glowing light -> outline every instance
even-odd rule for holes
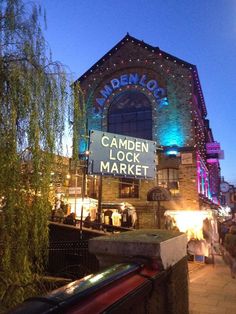
[[[160,125],[159,130],[159,132],[160,142],[162,146],[184,146],[185,141],[184,136],[180,127],[176,125],[176,127],[173,123],[169,125],[168,128],[166,126],[162,128]]]
[[[231,215],[231,208],[228,206],[220,206],[220,208],[218,210],[219,216],[226,217],[230,217]]]
[[[169,102],[167,97],[162,98],[159,102],[159,106],[161,107],[170,105],[169,104]]]
[[[91,278],[90,281],[92,283],[99,281],[100,279],[104,277],[104,274],[102,273],[100,274],[99,274]]]
[[[65,293],[70,295],[73,294],[73,293],[75,290],[77,286],[76,286],[74,282],[68,284],[66,289],[65,292]]]
[[[68,200],[69,206],[70,204],[71,213],[76,213],[76,218],[79,219],[81,218],[81,212],[83,216],[83,219],[85,219],[90,212],[91,208],[96,208],[97,206],[97,200],[95,199],[90,198],[86,197],[84,199],[82,198],[76,198],[76,203],[74,197],[69,197]],[[82,213],[82,209],[83,207],[83,211]],[[96,219],[94,218],[95,219],[90,219],[92,220]],[[91,218],[93,218],[92,216]]]
[[[173,148],[169,148],[171,149],[166,150],[165,154],[169,156],[176,156],[178,153],[178,149],[176,148],[177,149]]]
[[[80,153],[82,153],[86,151],[87,149],[87,141],[85,139],[81,139],[79,145],[79,149]]]
[[[203,222],[206,218],[211,219],[213,218],[213,215],[211,211],[187,210],[181,210],[169,211],[169,210],[165,212],[165,216],[169,216],[174,219],[176,225],[180,231],[186,233],[187,235],[188,240],[193,239],[197,239],[199,240],[204,239],[203,234]]]

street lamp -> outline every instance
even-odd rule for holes
[[[80,226],[80,235],[82,238],[82,234],[83,216],[84,199],[86,192],[86,178],[87,164],[89,153],[89,152],[87,149],[84,153],[80,154],[79,155],[80,159],[84,161],[84,164],[82,166],[82,198],[81,209]]]

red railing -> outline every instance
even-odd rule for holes
[[[43,314],[50,313],[86,314],[105,313],[114,313],[118,311],[121,313],[127,312],[127,308],[134,314],[141,306],[145,307],[144,305],[145,299],[151,294],[154,284],[154,278],[158,274],[156,270],[148,269],[143,265],[137,264],[117,264],[94,275],[90,275],[79,280],[75,281],[52,292],[46,296],[27,299],[26,301],[10,313],[13,314],[30,314],[39,313]]]

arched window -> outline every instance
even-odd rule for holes
[[[142,93],[138,91],[126,91],[116,96],[111,103],[108,113],[108,132],[124,135],[146,139],[152,140],[152,108],[150,100]]]
[[[138,91],[125,91],[115,97],[111,103],[108,113],[108,132],[139,138],[147,139],[152,141],[152,108],[150,100],[142,93]],[[121,178],[119,186],[119,198],[139,198],[139,180],[135,179]]]

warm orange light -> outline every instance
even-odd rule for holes
[[[185,232],[187,235],[188,240],[192,239],[196,239],[200,240],[203,239],[203,222],[206,218],[211,219],[212,219],[212,212],[206,210],[202,211],[196,210],[177,210],[173,211],[167,211],[165,212],[165,216],[169,216],[174,219],[175,223],[178,228],[180,232]]]

